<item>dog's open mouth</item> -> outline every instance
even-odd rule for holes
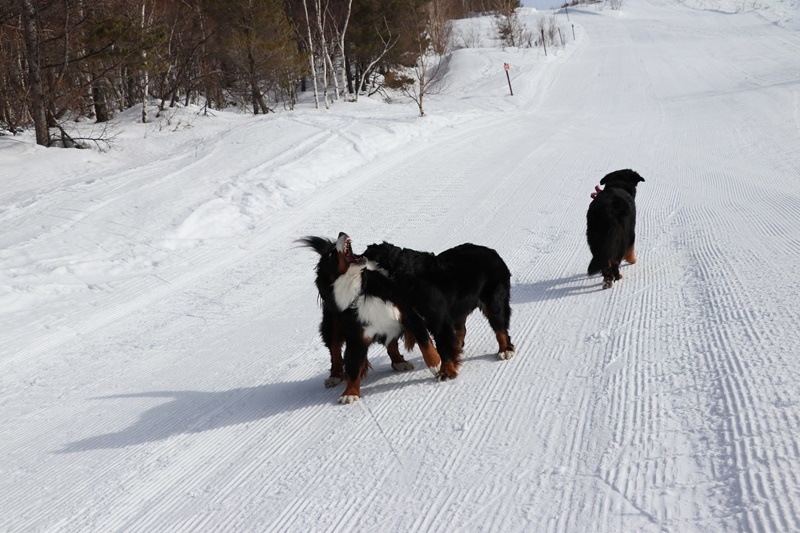
[[[341,253],[348,264],[356,264],[364,261],[364,256],[356,255],[352,250],[352,245],[351,240],[348,235],[342,232],[337,239],[337,251]]]

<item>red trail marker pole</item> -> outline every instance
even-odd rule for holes
[[[510,67],[509,63],[504,63],[504,69],[506,73],[510,92],[510,95],[513,96],[513,90],[511,85],[509,72],[510,68]]]

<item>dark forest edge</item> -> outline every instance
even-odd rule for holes
[[[359,94],[371,94],[386,87],[407,92],[417,103],[422,116],[425,86],[433,81],[427,72],[429,56],[442,57],[452,48],[451,20],[481,14],[492,14],[502,21],[514,20],[519,0],[141,0],[137,2],[122,0],[15,0],[0,7],[0,129],[13,133],[34,126],[37,145],[83,147],[81,140],[70,137],[66,122],[89,120],[104,124],[117,113],[142,103],[142,121],[148,122],[148,103],[156,100],[160,114],[169,106],[196,104],[208,109],[223,109],[235,106],[256,114],[268,114],[277,106],[294,109],[299,91],[313,91],[316,107],[327,107],[335,100],[357,100]]]

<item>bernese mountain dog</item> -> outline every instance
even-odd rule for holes
[[[413,308],[424,318],[427,328],[433,335],[442,362],[437,379],[444,380],[455,378],[458,374],[466,331],[466,318],[479,306],[495,333],[498,344],[498,357],[505,360],[515,356],[515,348],[510,339],[509,330],[511,312],[510,303],[510,271],[500,255],[494,249],[469,243],[463,244],[436,254],[398,247],[388,242],[369,245],[363,255],[384,270],[403,292]]]
[[[638,183],[646,181],[637,172],[628,169],[611,172],[600,180],[600,184],[606,186],[601,190],[597,187],[587,213],[587,240],[592,255],[587,274],[592,275],[601,272],[603,276],[603,289],[611,288],[614,282],[622,278],[619,269],[622,259],[632,264],[636,263],[635,250],[635,238],[636,210],[635,199]]]
[[[330,353],[331,364],[330,377],[325,380],[325,387],[332,387],[345,380],[347,385],[338,403],[352,403],[360,398],[360,380],[365,377],[370,366],[367,357],[368,348],[374,341],[385,345],[395,370],[410,370],[414,367],[405,360],[398,350],[398,339],[403,336],[408,350],[418,343],[426,364],[434,375],[439,374],[441,359],[429,336],[422,318],[412,307],[408,299],[394,281],[372,261],[353,253],[350,237],[341,232],[336,242],[323,237],[309,236],[297,241],[316,251],[320,256],[316,269],[316,283],[323,309],[320,331],[324,343]],[[342,345],[346,348],[342,357]]]

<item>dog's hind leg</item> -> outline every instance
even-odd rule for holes
[[[439,328],[434,331],[434,338],[436,342],[436,346],[441,356],[442,362],[437,378],[440,381],[457,378],[459,368],[461,364],[461,359],[462,347],[454,326],[448,319],[441,323]]]
[[[601,272],[603,277],[603,283],[602,288],[607,289],[612,288],[615,278],[611,259],[608,259],[605,263],[603,267]]]
[[[515,355],[515,348],[511,341],[508,331],[509,330],[511,310],[510,305],[510,280],[508,285],[499,285],[489,292],[489,294],[482,303],[481,310],[488,320],[495,333],[498,344],[498,358],[504,360],[512,359]]]
[[[512,358],[516,355],[515,346],[511,342],[510,336],[504,331],[496,331],[495,333],[499,348],[498,349],[498,358],[502,360],[507,360]]]
[[[397,338],[388,342],[386,346],[388,354],[391,360],[393,369],[397,371],[404,371],[413,370],[413,365],[404,359],[398,348],[398,343]]]
[[[405,328],[405,344],[407,349],[411,350],[416,343],[419,347],[424,361],[429,370],[437,377],[441,368],[442,358],[431,340],[426,326],[421,316],[413,310],[402,315],[402,322]]]
[[[462,350],[465,344],[466,328],[466,322],[467,316],[465,315],[460,317],[455,320],[455,331],[456,335],[459,339]]]
[[[619,261],[609,260],[608,266],[603,269],[603,289],[607,289],[612,288],[615,281],[622,279],[622,276],[619,270]]]
[[[405,345],[408,351],[413,350],[414,345],[418,345],[422,353],[423,359],[427,367],[434,376],[438,376],[441,365],[441,357],[429,336],[426,329],[421,336],[422,340],[417,340],[412,331],[406,330],[405,337]]]
[[[343,367],[342,348],[344,341],[341,325],[336,317],[334,312],[323,306],[323,314],[322,321],[320,325],[320,331],[324,344],[329,349],[331,365],[330,375],[324,382],[326,388],[331,388],[341,383],[343,376]]]
[[[635,254],[635,247],[636,246],[632,245],[627,249],[623,258],[626,261],[631,264],[635,264],[637,261]]]

